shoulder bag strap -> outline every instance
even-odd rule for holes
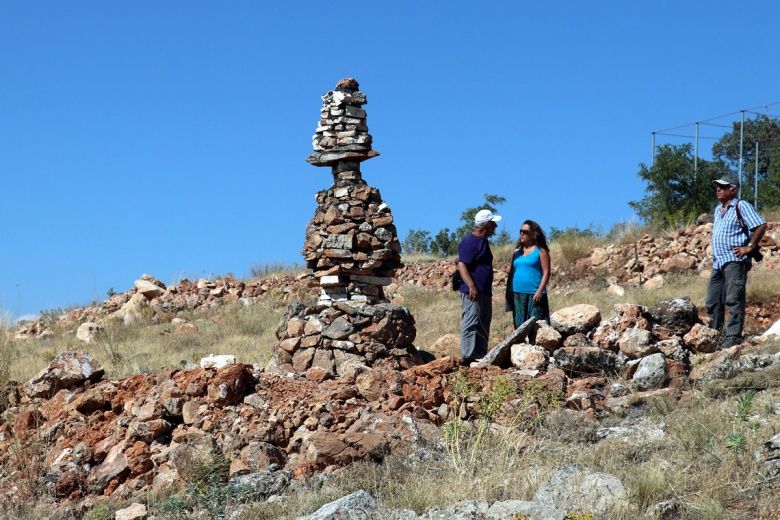
[[[743,219],[739,208],[739,200],[737,200],[735,204],[735,209],[736,215],[738,222],[744,233],[746,233],[750,238],[750,233],[748,228]]]

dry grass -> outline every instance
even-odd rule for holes
[[[552,258],[562,265],[566,265],[571,264],[584,257],[590,256],[595,248],[605,246],[608,242],[605,238],[595,235],[565,235],[558,238],[550,243],[550,253]]]
[[[759,303],[763,303],[775,300],[780,292],[780,276],[776,270],[770,271],[756,266],[748,275],[748,302]]]
[[[267,263],[257,264],[252,266],[250,270],[251,280],[298,275],[306,271],[304,266],[294,263],[292,264],[280,262],[269,262]]]
[[[275,330],[285,309],[282,301],[269,299],[254,305],[230,304],[202,316],[192,317],[198,331],[192,334],[180,333],[170,324],[139,323],[127,326],[120,323],[108,323],[92,344],[85,344],[69,334],[57,339],[26,342],[11,366],[10,377],[18,381],[27,380],[49,363],[60,352],[68,350],[87,350],[102,364],[110,378],[126,377],[132,374],[153,372],[167,366],[183,366],[193,363],[197,364],[201,357],[211,354],[234,354],[241,362],[265,364],[270,358],[275,340]]]
[[[459,334],[460,328],[461,307],[459,293],[452,291],[429,291],[424,288],[412,285],[404,285],[399,288],[399,302],[410,309],[415,318],[417,333],[415,344],[418,348],[426,350],[438,339],[445,334]],[[494,292],[493,317],[491,328],[491,345],[500,341],[514,329],[510,313],[504,311],[504,303],[503,292]],[[452,351],[449,355],[460,356],[459,351]]]

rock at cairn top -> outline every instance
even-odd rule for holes
[[[331,166],[335,169],[359,171],[359,163],[380,154],[372,149],[372,137],[369,133],[366,120],[366,111],[362,107],[368,102],[365,94],[359,91],[359,83],[353,78],[344,78],[339,81],[334,89],[322,96],[323,106],[321,110],[321,116],[312,141],[314,151],[306,160],[311,164],[317,166]]]

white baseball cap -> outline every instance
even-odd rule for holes
[[[495,214],[491,211],[487,209],[482,209],[477,212],[474,219],[476,225],[480,225],[486,223],[490,221],[497,222],[503,218],[499,215]]]

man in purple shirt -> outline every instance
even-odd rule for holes
[[[495,232],[498,222],[503,218],[487,209],[482,209],[475,214],[475,228],[459,243],[457,268],[463,280],[460,287],[462,312],[461,337],[462,364],[467,365],[486,355],[492,315],[492,305],[493,257],[488,240]]]

